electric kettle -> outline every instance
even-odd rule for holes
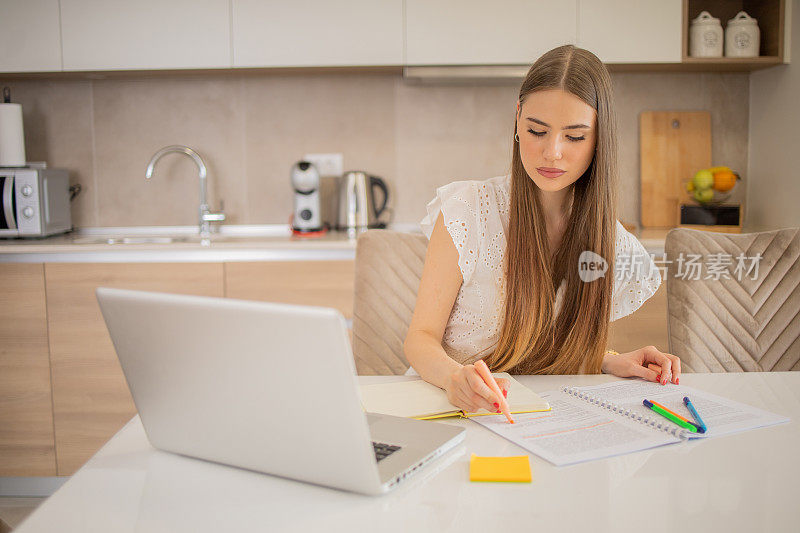
[[[379,217],[387,208],[389,193],[385,182],[381,178],[370,175],[362,171],[348,171],[343,174],[340,182],[339,207],[338,214],[337,229],[352,232],[364,231],[370,228],[380,228],[387,227],[385,223],[379,221]],[[375,189],[380,189],[382,193],[382,200],[379,208],[376,204]]]

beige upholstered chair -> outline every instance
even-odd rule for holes
[[[355,266],[355,293],[353,323],[353,350],[358,373],[362,375],[381,375],[402,374],[410,367],[403,353],[403,343],[412,317],[426,252],[428,241],[424,235],[398,232],[387,230],[370,230],[358,236]]]
[[[682,369],[700,372],[724,372],[800,370],[800,227],[748,234],[725,234],[676,228],[668,233],[666,240],[668,267],[667,289],[668,309],[669,351],[682,359]],[[703,266],[700,274],[689,264],[690,260]],[[717,274],[726,269],[728,276]],[[762,255],[760,260],[753,259],[758,254]]]

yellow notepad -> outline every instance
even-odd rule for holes
[[[525,482],[530,483],[532,480],[529,458],[527,455],[521,456],[499,457],[482,457],[472,454],[470,461],[470,481],[495,482]]]
[[[366,385],[360,386],[363,409],[368,412],[417,419],[432,419],[455,416],[468,417],[497,414],[482,409],[474,413],[466,413],[454,406],[448,401],[445,391],[420,379],[418,380]],[[512,414],[551,410],[548,402],[506,373],[494,373],[495,378],[504,378],[509,380],[509,384],[507,401]]]

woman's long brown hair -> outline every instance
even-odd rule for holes
[[[594,158],[585,173],[574,183],[569,219],[559,248],[551,256],[539,190],[524,168],[517,143],[513,145],[510,210],[505,269],[506,296],[504,321],[496,349],[486,360],[492,370],[528,374],[570,374],[599,372],[607,342],[614,275],[614,250],[616,219],[617,139],[611,80],[606,68],[593,53],[567,44],[547,52],[532,65],[520,90],[520,105],[533,91],[561,89],[578,97],[597,111],[597,132]],[[588,250],[604,258],[608,264],[606,275],[592,282],[581,282],[578,271],[579,255]],[[556,315],[555,302],[557,291],[563,280],[566,284],[560,309]]]

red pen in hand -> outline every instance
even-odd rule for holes
[[[488,367],[483,360],[478,360],[474,365],[478,373],[484,381],[498,397],[499,401],[500,409],[510,423],[513,424],[514,422],[513,418],[511,417],[509,407],[501,390],[491,373]]]

